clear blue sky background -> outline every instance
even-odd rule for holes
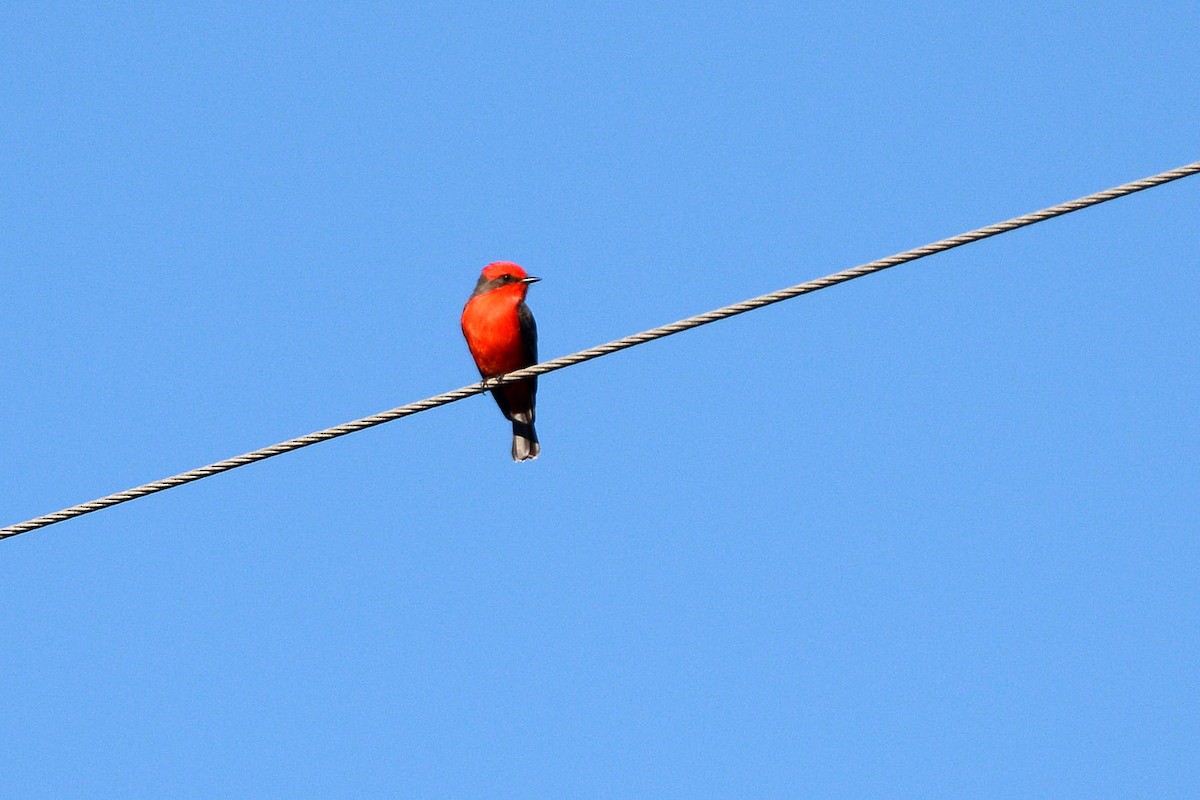
[[[5,797],[595,796],[1192,797],[1200,788],[1200,429],[1197,425],[1200,179],[1192,179],[546,377],[538,417],[545,455],[529,466],[510,463],[508,428],[489,398],[477,398],[0,543],[0,768]],[[126,4],[89,9],[32,2],[8,7],[0,29],[0,295],[5,323],[0,348],[0,522],[7,524],[474,381],[457,316],[483,264],[511,258],[545,279],[530,293],[548,358],[1200,158],[1200,6],[1181,3],[846,6],[456,5]]]

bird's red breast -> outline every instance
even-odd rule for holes
[[[497,289],[484,294],[473,296],[465,306],[461,321],[463,331],[471,353],[481,374],[486,377],[501,375],[528,365],[524,363],[526,349],[522,336],[518,307],[524,298],[526,285],[514,285]]]

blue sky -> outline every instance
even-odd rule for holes
[[[6,797],[580,796],[1072,797],[1193,795],[1200,787],[1200,543],[1198,179],[1194,178],[545,377],[538,401],[543,458],[512,465],[506,424],[488,398],[476,398],[0,543],[0,766]],[[114,4],[96,8],[26,3],[10,8],[0,28],[0,251],[3,261],[0,523],[11,523],[474,381],[457,325],[460,308],[485,262],[513,259],[544,279],[530,294],[548,358],[1199,159],[1200,10],[1195,3],[984,5],[520,5]]]

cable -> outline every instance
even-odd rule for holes
[[[454,402],[518,380],[548,373],[635,346],[887,269],[892,267],[1180,179],[1200,172],[1200,161],[1175,169],[942,240],[813,280],[665,325],[481,382],[264,448],[0,529],[0,540],[27,532],[315,444]]]

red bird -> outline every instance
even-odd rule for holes
[[[529,285],[541,279],[529,276],[519,265],[503,261],[489,264],[484,268],[473,292],[463,310],[461,324],[468,346],[483,379],[499,376],[538,363],[536,323],[525,301]],[[492,389],[492,394],[504,416],[512,422],[513,432],[512,457],[515,462],[538,458],[541,449],[534,428],[537,379],[533,377]]]

